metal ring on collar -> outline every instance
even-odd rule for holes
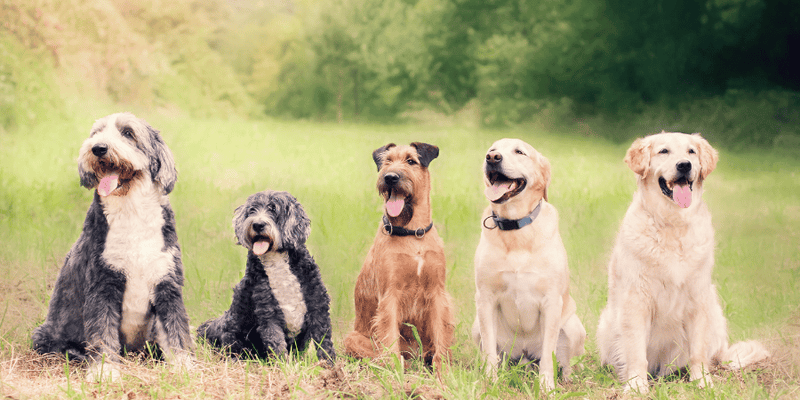
[[[488,229],[495,229],[498,227],[497,222],[494,218],[494,216],[492,215],[490,215],[484,219],[483,222],[483,226]],[[494,226],[487,226],[486,222],[488,220],[490,219],[494,222]]]
[[[391,236],[393,232],[393,226],[390,224],[385,224],[383,227],[383,233],[388,236]]]
[[[424,237],[425,233],[426,233],[424,228],[417,228],[419,229],[415,230],[415,237],[418,239],[420,239]]]

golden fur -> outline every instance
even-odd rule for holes
[[[446,266],[442,240],[434,227],[420,238],[413,236],[389,236],[381,223],[358,278],[354,293],[356,318],[353,331],[348,334],[344,342],[346,354],[360,358],[374,358],[389,353],[405,357],[421,355],[439,371],[449,357],[454,329],[450,298],[445,288]],[[430,177],[427,166],[431,159],[438,155],[438,147],[413,142],[411,146],[395,146],[391,144],[376,150],[374,157],[379,169],[378,189],[387,202],[393,190],[405,196],[405,205],[401,214],[395,217],[387,216],[392,225],[415,229],[427,227],[432,223],[430,200]],[[400,179],[396,186],[386,188],[385,176],[390,173],[398,174]],[[417,328],[422,344],[421,350],[410,327],[407,323]]]
[[[714,233],[708,208],[702,199],[704,179],[716,168],[718,153],[698,134],[662,133],[635,140],[624,160],[637,175],[637,191],[622,223],[611,257],[608,269],[608,303],[600,318],[597,339],[602,363],[614,366],[620,379],[626,384],[626,389],[647,392],[647,374],[662,376],[688,366],[690,379],[699,381],[700,386],[712,384],[708,368],[715,364],[736,368],[758,361],[769,355],[762,345],[753,341],[728,345],[726,322],[711,278],[714,264]],[[691,187],[690,198],[683,205],[665,194],[681,185]]]
[[[522,191],[507,194],[498,201],[491,200],[482,217],[484,224],[475,257],[476,305],[476,319],[473,325],[473,338],[480,347],[484,355],[488,372],[493,375],[499,360],[498,351],[523,362],[538,359],[541,385],[548,390],[555,388],[553,352],[566,377],[570,375],[570,358],[583,354],[586,331],[575,313],[576,305],[569,293],[569,272],[566,252],[561,239],[558,226],[558,212],[547,200],[546,192],[550,177],[550,162],[528,144],[518,139],[503,139],[494,143],[487,153],[484,179],[488,191],[494,182],[488,178],[499,171],[505,178],[526,182],[517,185]],[[530,214],[541,200],[541,209],[537,218],[529,225],[517,230],[502,231],[496,228],[490,229],[492,213],[504,219],[520,219]]]

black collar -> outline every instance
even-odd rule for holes
[[[425,228],[421,228],[414,230],[412,230],[401,227],[391,225],[385,214],[382,219],[384,232],[391,236],[414,236],[417,238],[422,238],[427,232],[431,230],[433,226],[433,222]]]
[[[488,229],[492,229],[499,228],[501,231],[516,230],[520,229],[532,223],[538,216],[541,208],[542,200],[541,200],[534,209],[528,216],[515,220],[500,218],[493,213],[483,221],[483,225]],[[486,223],[490,218],[494,221],[495,225],[491,227],[486,225]]]

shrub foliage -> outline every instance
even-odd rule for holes
[[[6,111],[1,122],[5,128],[43,114],[45,109],[58,109],[58,95],[52,95],[53,80],[68,71],[67,86],[76,86],[80,94],[99,94],[116,103],[179,109],[196,116],[243,114],[323,120],[395,120],[409,112],[424,111],[451,115],[468,105],[478,110],[478,123],[492,126],[540,121],[544,115],[567,121],[651,121],[653,115],[697,114],[726,119],[713,126],[681,115],[658,126],[707,127],[726,144],[768,146],[797,140],[799,120],[785,111],[798,102],[800,60],[791,54],[800,44],[800,3],[787,0],[556,0],[540,2],[517,0],[304,0],[264,1],[189,0],[180,2],[101,0],[2,0],[0,35],[0,109]],[[600,135],[620,136],[605,129],[599,124]],[[41,65],[28,65],[26,60],[46,61]],[[747,132],[736,131],[746,125],[755,127]]]

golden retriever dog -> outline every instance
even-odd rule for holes
[[[583,354],[586,332],[577,315],[575,302],[569,294],[569,272],[566,252],[559,232],[557,211],[547,200],[547,189],[550,179],[550,162],[526,142],[516,139],[501,139],[493,144],[487,153],[484,164],[485,193],[490,203],[483,213],[483,224],[481,236],[475,255],[476,317],[472,330],[473,338],[480,347],[484,356],[488,373],[494,376],[499,360],[498,352],[520,362],[539,360],[539,368],[541,387],[551,391],[555,386],[553,352],[566,378],[570,375],[570,359]]]
[[[600,317],[597,338],[602,363],[613,365],[626,390],[637,390],[643,393],[648,391],[648,375],[663,376],[687,367],[691,381],[698,381],[701,387],[712,384],[709,369],[713,364],[731,368],[739,368],[766,358],[769,354],[760,343],[753,341],[737,343],[729,348],[726,323],[712,279],[714,260],[714,233],[709,210],[702,198],[704,181],[715,168],[719,154],[698,134],[662,133],[635,140],[623,160],[637,175],[637,190],[622,223],[611,257],[608,270],[609,291],[607,305]]]

